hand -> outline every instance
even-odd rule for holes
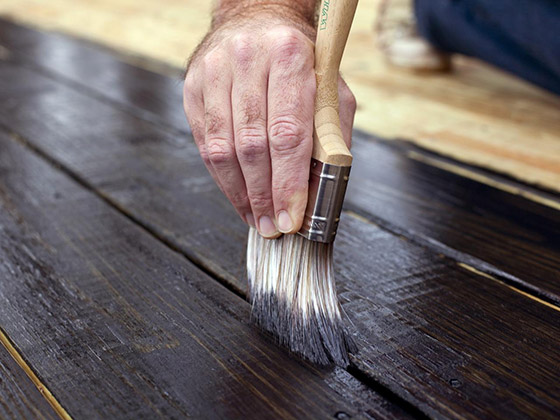
[[[301,22],[285,18],[273,20],[269,13],[248,18],[238,17],[236,22],[230,21],[209,34],[194,54],[187,71],[184,87],[184,109],[202,158],[211,175],[245,222],[257,228],[262,236],[273,239],[283,233],[295,233],[300,229],[307,201],[308,181],[313,140],[313,116],[316,85],[314,71],[313,27],[302,27]],[[349,146],[356,103],[353,95],[343,80],[339,78],[340,115],[343,134]]]

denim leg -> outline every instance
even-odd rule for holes
[[[560,1],[554,0],[415,0],[415,10],[420,34],[436,47],[449,52],[455,52],[477,57],[560,95]]]

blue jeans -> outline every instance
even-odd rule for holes
[[[556,94],[560,94],[560,1],[556,0],[415,0],[415,10],[420,34],[432,44],[443,51],[459,53],[476,57],[517,75]]]

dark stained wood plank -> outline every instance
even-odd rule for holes
[[[534,194],[538,199],[546,197],[542,202],[549,201],[552,205],[543,204],[448,171],[411,157],[406,153],[415,152],[405,144],[395,144],[391,146],[378,142],[367,141],[362,134],[363,141],[355,141],[353,151],[355,157],[352,176],[348,189],[347,207],[375,222],[457,259],[475,266],[525,290],[560,305],[560,205],[560,201],[552,196]],[[517,186],[523,193],[523,185],[501,182],[504,187]]]
[[[119,111],[104,103],[9,62],[4,62],[0,67],[0,123],[11,129],[17,127],[17,134],[33,140],[34,145],[46,147],[51,155],[68,163],[84,182],[88,182],[89,174],[94,175],[96,185],[106,187],[108,196],[115,197],[123,211],[133,202],[144,209],[143,223],[168,241],[187,242],[189,258],[226,279],[239,291],[245,290],[246,284],[243,262],[244,256],[232,251],[231,242],[246,243],[246,228],[236,222],[238,218],[217,191],[188,136],[162,130],[147,122]],[[217,220],[220,227],[220,237],[212,241],[209,236],[211,226],[216,225]],[[228,270],[223,269],[208,256],[220,255],[228,266]],[[176,192],[168,194],[170,185],[180,186]],[[160,225],[161,219],[170,221],[165,227]],[[85,145],[88,153],[82,153]]]
[[[355,326],[355,333],[363,351],[354,358],[354,374],[367,380],[375,387],[385,387],[432,417],[468,418],[540,416],[553,417],[560,412],[558,387],[560,320],[558,308],[535,300],[504,284],[460,266],[453,260],[391,234],[361,219],[345,215],[337,242],[337,267],[343,304]],[[11,80],[10,85],[2,86],[5,101],[0,103],[2,122],[45,158],[58,162],[67,171],[152,232],[202,266],[218,275],[234,289],[245,290],[243,268],[246,228],[233,212],[207,175],[191,142],[180,143],[172,134],[53,81],[7,63],[0,70],[0,80]],[[21,96],[18,86],[25,86],[26,96]]]
[[[558,211],[528,200],[518,195],[498,191],[494,188],[412,159],[406,153],[408,149],[401,150],[356,132],[354,143],[355,161],[346,206],[364,216],[397,232],[414,238],[425,245],[472,265],[551,302],[560,303],[560,217]],[[181,84],[174,79],[141,69],[116,59],[104,49],[86,42],[55,34],[35,31],[0,19],[0,43],[17,59],[22,60],[42,71],[61,77],[101,97],[109,98],[142,118],[154,121],[183,132],[187,130],[181,104]]]
[[[0,418],[5,419],[41,419],[54,420],[59,418],[56,413],[49,404],[22,369],[11,356],[7,349],[0,342]]]
[[[5,55],[11,55],[13,59],[31,64],[53,75],[61,76],[92,94],[106,98],[119,105],[127,111],[149,120],[157,122],[163,120],[166,125],[171,125],[182,131],[188,131],[186,119],[182,107],[182,84],[180,80],[182,71],[178,69],[166,69],[167,74],[174,74],[175,77],[165,76],[120,60],[116,60],[114,54],[107,49],[91,43],[54,33],[43,32],[18,25],[0,17],[0,44],[4,49]],[[158,63],[151,66],[160,69],[164,66]],[[134,60],[134,58],[121,55],[119,57]],[[137,82],[143,79],[147,84]],[[144,64],[152,61],[143,60]],[[116,84],[119,89],[113,89]],[[137,107],[141,103],[143,107]]]
[[[341,222],[342,229],[337,240],[335,265],[338,269],[338,284],[343,306],[361,336],[361,352],[354,360],[356,368],[388,386],[397,385],[395,391],[404,398],[415,401],[430,414],[453,418],[553,418],[560,415],[560,385],[555,378],[560,374],[560,308],[537,302],[498,281],[478,276],[469,269],[458,266],[455,261],[413,244],[354,217],[345,217]]]
[[[0,279],[0,324],[44,383],[71,416],[78,418],[173,418],[189,416],[196,418],[326,418],[338,416],[393,418],[408,417],[407,413],[375,392],[364,387],[345,370],[321,371],[295,360],[249,325],[249,305],[97,197],[5,134],[0,132]]]

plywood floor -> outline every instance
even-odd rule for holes
[[[388,139],[403,138],[443,154],[500,172],[549,189],[560,190],[560,99],[513,77],[473,60],[462,58],[455,59],[455,72],[451,75],[416,75],[388,68],[376,48],[372,29],[379,0],[361,1],[341,70],[358,98],[359,106],[356,122],[358,128]],[[100,42],[131,54],[153,58],[180,68],[207,29],[211,2],[188,0],[51,0],[0,0],[0,14],[35,26],[66,32]]]

